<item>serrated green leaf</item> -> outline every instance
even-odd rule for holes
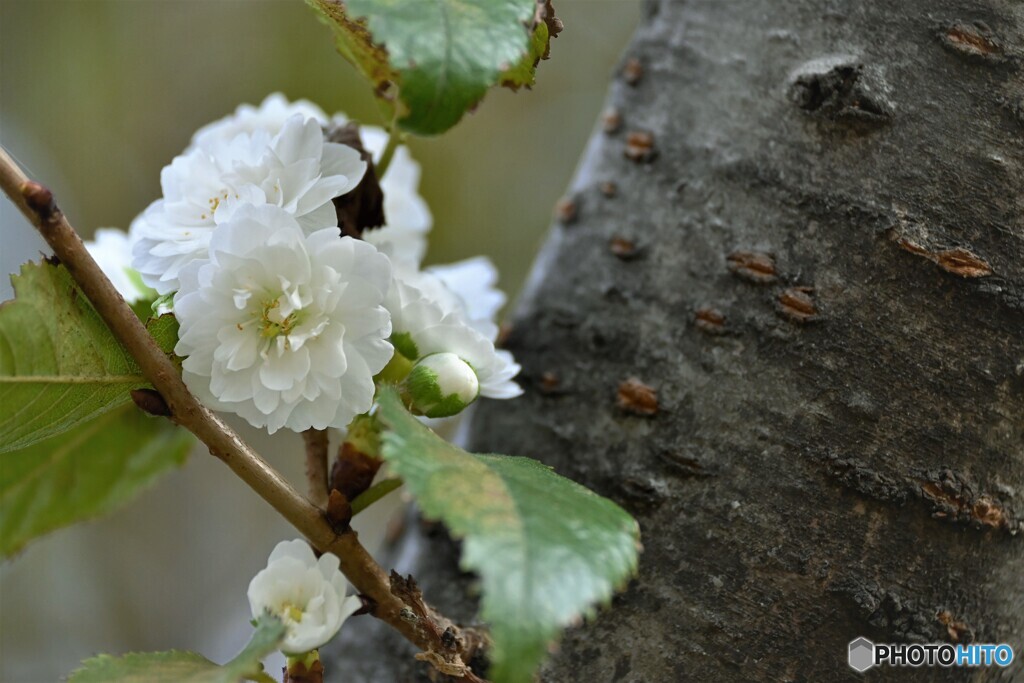
[[[200,655],[192,652],[172,650],[152,653],[130,653],[120,657],[101,655],[84,661],[83,666],[71,675],[68,683],[112,683],[116,681],[135,683],[174,683],[197,680],[198,676],[207,675],[217,665]]]
[[[455,536],[463,537],[462,566],[479,574],[483,583],[482,616],[490,624],[494,643],[490,676],[496,683],[527,683],[561,629],[609,598],[636,571],[640,532],[634,519],[616,504],[553,472],[551,468],[529,458],[471,454],[444,441],[407,411],[395,390],[387,387],[380,395],[380,416],[389,429],[384,433],[382,454],[416,499],[425,515],[443,521]]]
[[[531,87],[535,81],[536,64],[540,58],[539,54],[545,50],[549,40],[548,29],[546,25],[541,22],[531,37],[529,52],[522,57],[519,63],[502,74],[502,85],[516,90],[521,87]]]
[[[307,0],[333,27],[339,51],[369,79],[391,115],[397,110],[399,128],[421,135],[436,135],[455,125],[467,111],[476,105],[492,85],[503,83],[517,86],[532,83],[534,65],[547,50],[548,27],[544,25],[543,13],[551,4],[528,0],[369,0]],[[536,42],[543,25],[543,47]]]
[[[71,674],[69,683],[192,683],[234,683],[245,680],[270,681],[275,680],[264,672],[261,660],[279,647],[285,635],[285,625],[278,619],[266,616],[258,620],[256,630],[249,643],[238,656],[223,666],[214,663],[197,653],[184,651],[172,651],[148,653],[132,653],[122,656],[100,655],[84,661],[81,667]]]
[[[548,58],[550,51],[550,42],[553,37],[557,37],[562,28],[562,24],[556,17],[550,0],[538,2],[537,11],[527,53],[519,62],[501,75],[501,85],[516,90],[522,87],[530,87],[535,83],[536,69],[540,61]]]
[[[25,447],[74,427],[130,401],[130,390],[148,386],[136,363],[111,333],[99,316],[75,285],[65,267],[46,262],[24,264],[19,275],[11,276],[17,298],[0,304],[0,453]],[[177,329],[162,316],[155,320],[160,347],[169,353],[176,341]]]
[[[20,450],[0,454],[0,556],[7,556],[17,551],[32,539],[62,527],[108,513],[130,500],[164,473],[183,464],[194,441],[189,433],[166,420],[146,416],[133,405],[128,404],[107,412],[73,429]]]

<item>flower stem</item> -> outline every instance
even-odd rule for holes
[[[389,134],[387,142],[379,162],[375,164],[375,169],[378,180],[382,180],[386,173],[397,147],[404,141],[404,134],[398,132],[396,124],[394,122],[389,128]]]
[[[399,478],[389,478],[381,481],[374,485],[358,496],[351,503],[351,508],[353,517],[401,486],[404,482]]]

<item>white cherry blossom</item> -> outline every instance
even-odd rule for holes
[[[395,276],[385,304],[392,318],[392,340],[397,351],[412,360],[437,353],[453,353],[472,367],[479,379],[480,395],[491,398],[512,398],[521,394],[523,390],[512,380],[521,369],[509,352],[496,349],[492,341],[476,329],[458,312],[446,312],[436,299],[419,287]],[[430,281],[431,274],[421,272],[416,280],[421,283]]]
[[[211,408],[236,413],[257,427],[302,431],[309,428],[345,427],[354,416],[371,409],[375,388],[373,378],[388,362],[394,352],[387,339],[391,331],[388,312],[381,306],[392,276],[389,261],[370,244],[339,235],[336,227],[306,235],[293,215],[276,205],[241,206],[229,221],[214,229],[207,260],[195,261],[181,272],[181,288],[174,297],[174,309],[180,323],[180,338],[174,352],[185,358],[182,375],[189,389]]]
[[[499,273],[489,258],[479,256],[454,263],[427,267],[422,273],[408,278],[435,300],[446,314],[453,313],[459,315],[468,324],[492,342],[497,339],[499,328],[496,322],[497,314],[506,301],[505,293],[495,287]]]
[[[336,213],[332,199],[355,189],[367,168],[357,152],[348,146],[325,142],[319,121],[296,114],[287,120],[276,136],[262,129],[228,138],[212,139],[208,145],[195,147],[175,159],[161,174],[163,198],[153,203],[132,225],[134,266],[142,275],[146,283],[163,295],[178,289],[180,272],[192,261],[205,258],[214,226],[229,220],[238,206],[267,204],[277,206],[293,216],[306,233],[337,225]]]
[[[299,100],[291,102],[281,93],[274,93],[269,95],[257,106],[242,104],[231,114],[202,127],[192,137],[192,147],[213,144],[217,141],[229,141],[239,134],[251,134],[260,129],[274,136],[281,130],[288,119],[297,114],[306,119],[314,119],[321,123],[325,122],[327,117],[321,108],[307,100]]]
[[[278,543],[268,558],[267,566],[250,581],[247,594],[253,617],[258,618],[268,612],[280,618],[286,626],[286,635],[281,648],[287,654],[300,655],[323,646],[336,635],[345,620],[361,606],[358,596],[346,596],[346,580],[339,570],[339,560],[334,554],[326,553],[317,559],[307,542],[299,539]]]
[[[478,256],[449,264],[431,266],[426,268],[427,272],[437,277],[458,300],[459,308],[469,321],[486,321],[493,322],[498,312],[506,302],[506,295],[496,288],[498,277],[498,270],[488,257]]]

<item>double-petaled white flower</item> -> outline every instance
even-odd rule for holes
[[[145,285],[138,272],[131,267],[132,255],[132,241],[125,232],[112,228],[100,228],[95,231],[94,239],[85,242],[86,249],[126,302],[130,304],[154,296],[155,292]]]
[[[497,270],[487,258],[478,257],[446,265],[426,268],[436,278],[417,278],[427,247],[426,238],[434,222],[427,204],[419,193],[421,169],[405,145],[398,145],[385,173],[379,181],[384,194],[385,227],[365,231],[363,238],[388,255],[396,271],[436,299],[446,313],[457,311],[478,330],[493,341],[497,334],[495,316],[505,301],[505,295],[496,288]],[[259,106],[241,105],[233,114],[200,129],[193,138],[193,147],[208,146],[231,141],[240,134],[251,135],[259,131],[272,136],[279,134],[288,118],[297,114],[326,126],[329,120],[319,106],[304,100],[289,102],[280,92],[267,96]],[[380,162],[390,136],[385,130],[374,126],[360,126],[360,135],[365,148],[376,162]],[[329,121],[334,125],[344,125],[349,122],[345,114],[337,114]]]
[[[132,224],[133,266],[160,294],[172,293],[181,329],[176,352],[185,358],[183,376],[191,391],[213,408],[238,414],[255,426],[299,431],[309,428],[344,427],[356,415],[372,408],[375,375],[384,368],[394,351],[387,341],[394,318],[394,341],[412,361],[423,361],[419,375],[436,377],[442,400],[454,396],[467,405],[477,395],[506,399],[522,392],[512,379],[520,369],[509,353],[494,348],[498,330],[494,320],[506,297],[495,287],[498,272],[485,257],[420,269],[433,218],[418,191],[420,168],[403,145],[398,147],[382,180],[387,226],[364,233],[365,242],[339,237],[333,199],[357,187],[367,167],[353,148],[324,141],[325,114],[313,104],[272,94],[257,107],[243,105],[233,114],[198,131],[189,149],[162,171],[163,198],[154,203]],[[380,128],[361,128],[367,150],[379,161],[388,138]],[[455,359],[472,369],[471,379]]]
[[[230,219],[238,206],[275,205],[292,216],[306,233],[337,225],[336,211],[332,199],[353,190],[364,176],[366,165],[355,150],[345,145],[325,142],[319,120],[296,114],[285,121],[279,132],[273,135],[260,127],[250,133],[242,132],[231,138],[215,136],[174,159],[161,173],[163,198],[153,203],[132,225],[134,266],[148,284],[162,294],[178,290],[180,273],[192,261],[205,258],[214,228]]]
[[[273,136],[280,132],[287,120],[297,114],[306,119],[313,119],[322,124],[326,121],[326,116],[321,108],[308,100],[299,100],[291,102],[281,93],[274,93],[269,95],[257,106],[242,104],[231,114],[202,127],[192,137],[192,147],[208,146],[217,141],[230,141],[240,134],[251,134],[257,131],[263,131]]]
[[[491,398],[512,398],[521,394],[523,390],[512,380],[521,369],[509,352],[496,349],[492,340],[483,334],[459,311],[446,312],[436,295],[426,292],[443,286],[430,273],[422,272],[417,274],[416,285],[395,276],[385,304],[391,316],[393,333],[392,341],[397,351],[410,360],[416,360],[436,353],[451,353],[467,363],[475,372],[479,382],[479,395]]]
[[[498,276],[497,269],[487,257],[479,256],[450,264],[431,266],[422,271],[404,272],[398,271],[397,276],[421,290],[426,296],[436,302],[444,314],[458,316],[467,324],[492,342],[497,339],[499,328],[495,321],[498,312],[507,300],[504,293],[495,287]]]
[[[378,180],[384,194],[384,210],[387,222],[383,228],[367,231],[364,238],[387,253],[394,263],[418,266],[426,252],[426,236],[432,225],[432,216],[426,203],[419,194],[420,166],[412,157],[407,147],[401,144],[395,151],[384,177]],[[193,136],[192,147],[209,146],[219,141],[230,141],[239,134],[252,134],[258,130],[273,135],[278,134],[288,118],[297,114],[326,126],[329,119],[317,105],[305,100],[289,102],[281,92],[268,95],[259,106],[246,104],[239,106],[233,114],[203,127]],[[379,164],[390,136],[384,129],[373,126],[360,126],[360,134],[364,147]],[[343,114],[336,114],[329,122],[335,125],[345,125],[349,119]]]
[[[238,414],[257,427],[266,427],[271,433],[284,426],[295,431],[347,426],[353,417],[371,408],[375,389],[373,377],[390,361],[393,350],[387,339],[391,332],[388,313],[382,306],[391,278],[390,263],[370,244],[339,235],[337,228],[322,229],[307,236],[292,213],[274,205],[245,205],[213,232],[207,259],[193,262],[181,272],[181,287],[174,299],[174,309],[180,323],[180,338],[174,352],[184,357],[183,377],[190,390],[212,408]]]
[[[317,649],[332,639],[340,629],[345,619],[360,608],[361,603],[357,596],[346,597],[346,580],[339,570],[339,560],[334,554],[326,553],[317,559],[309,545],[302,540],[280,542],[269,556],[267,566],[254,577],[248,586],[248,597],[253,617],[258,618],[268,612],[280,618],[286,624],[286,636],[281,648],[287,654],[298,655]]]

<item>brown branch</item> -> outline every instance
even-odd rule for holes
[[[326,508],[329,493],[328,478],[328,456],[329,438],[326,430],[308,429],[302,433],[306,455],[306,473],[309,489],[309,500],[322,509]]]
[[[416,655],[417,660],[430,662],[434,667],[443,673],[458,678],[463,678],[470,683],[487,683],[482,679],[476,676],[468,663],[486,639],[472,629],[459,630],[453,623],[438,613],[423,600],[422,593],[412,576],[403,577],[392,569],[390,576],[391,592],[410,608],[405,616],[406,620],[423,630],[427,639],[441,646]]]
[[[390,625],[419,648],[429,653],[441,647],[421,629],[402,618],[409,608],[391,592],[389,577],[360,543],[353,531],[336,532],[327,521],[322,511],[298,492],[217,416],[199,402],[188,390],[170,359],[162,351],[87,251],[81,239],[56,205],[49,189],[29,179],[4,148],[0,147],[0,187],[40,233],[117,339],[123,344],[164,400],[171,413],[170,419],[189,430],[252,489],[273,507],[322,552],[331,552],[339,558],[341,570],[355,588],[373,602],[372,614]]]

